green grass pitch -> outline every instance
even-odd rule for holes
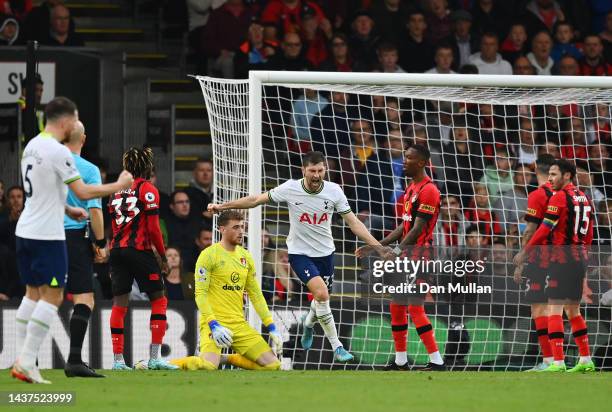
[[[73,391],[76,395],[75,406],[53,407],[69,411],[112,411],[127,410],[140,412],[151,411],[245,411],[249,412],[298,411],[459,411],[555,411],[595,411],[608,410],[612,401],[612,374],[599,372],[585,375],[508,372],[445,372],[441,373],[358,371],[314,371],[258,372],[229,370],[210,372],[169,372],[163,371],[105,372],[107,379],[66,379],[61,370],[43,371],[43,376],[53,381],[52,385],[29,385],[10,378],[7,370],[3,370],[0,379],[0,391],[20,392],[29,391]],[[19,407],[10,409],[15,411],[40,410],[40,408]]]

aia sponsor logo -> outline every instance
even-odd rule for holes
[[[311,215],[307,213],[303,213],[300,217],[299,221],[302,223],[310,224],[315,225],[319,225],[329,220],[329,216],[328,213],[323,213],[319,215],[315,213]]]

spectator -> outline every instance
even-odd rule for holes
[[[531,169],[521,164],[514,172],[513,176],[514,180],[514,186],[510,189],[502,192],[497,202],[493,204],[493,209],[500,217],[501,222],[505,225],[506,229],[505,231],[508,232],[509,225],[523,223],[523,215],[527,208],[527,185],[531,179]]]
[[[461,74],[479,74],[478,67],[472,64],[467,64],[460,67],[459,72]]]
[[[185,191],[177,190],[171,194],[171,198],[170,208],[171,212],[164,222],[168,238],[168,244],[176,246],[182,256],[191,256],[193,249],[193,244],[199,229],[202,219],[196,215],[190,215],[190,202],[189,197]]]
[[[471,63],[477,66],[480,74],[512,74],[512,66],[505,59],[504,61],[498,52],[499,44],[497,35],[494,33],[487,33],[482,36],[480,52],[473,54],[470,58],[470,63]]]
[[[332,36],[332,28],[329,20],[325,19],[318,21],[316,14],[312,11],[304,14],[302,24],[302,29],[301,31],[304,44],[305,56],[312,67],[319,67],[328,57],[329,53],[327,47],[327,45]]]
[[[447,256],[457,256],[458,251],[465,245],[465,236],[469,224],[466,220],[461,210],[461,204],[458,198],[452,195],[446,195],[441,199],[440,212],[440,216],[436,224],[436,228],[434,231],[435,239],[434,244],[446,251],[448,251]]]
[[[398,64],[398,59],[399,59],[397,47],[390,43],[381,43],[377,49],[377,54],[379,66],[380,71],[386,73],[406,73]]]
[[[538,33],[533,37],[532,44],[532,51],[526,55],[527,57],[536,70],[537,75],[551,75],[551,72],[554,62],[550,55],[552,48],[552,39],[549,33],[544,31]]]
[[[345,189],[353,187],[353,194],[350,189],[347,197],[352,201],[354,209],[371,229],[385,230],[391,222],[386,221],[385,216],[390,216],[390,204],[385,200],[391,198],[394,188],[391,166],[377,149],[371,124],[368,120],[355,120],[351,125],[352,147],[344,149],[341,155],[342,184]]]
[[[570,55],[566,55],[561,57],[558,64],[557,70],[559,75],[566,76],[576,76],[581,75],[580,70],[580,65],[577,59]]]
[[[599,299],[600,304],[606,306],[612,306],[612,255],[608,255],[600,269],[600,273],[601,273],[599,281],[600,285],[601,285],[599,289],[600,294]],[[610,220],[610,224],[612,224],[612,220]]]
[[[481,178],[483,171],[482,157],[477,145],[472,144],[469,140],[469,136],[468,129],[465,122],[457,122],[452,130],[452,141],[446,143],[443,147],[441,179],[446,186],[445,194],[457,197],[463,206],[467,205],[473,193],[473,189],[472,182],[477,181]]]
[[[605,23],[605,28],[599,35],[602,41],[604,48],[604,57],[607,62],[612,62],[612,10],[607,13]]]
[[[39,73],[35,73],[35,93],[36,115],[38,129],[41,133],[45,127],[45,119],[43,107],[41,104],[42,97],[44,90],[44,83]],[[26,76],[21,82],[21,93],[20,97],[17,102],[20,106],[23,113],[26,107],[26,102],[27,84],[28,80]]]
[[[578,117],[572,117],[569,130],[565,134],[561,150],[562,157],[568,159],[588,159],[587,144],[587,136],[585,131],[584,120]]]
[[[585,169],[581,167],[576,167],[576,179],[578,183],[578,187],[592,200],[595,205],[599,205],[603,201],[605,200],[605,196],[597,187],[593,186],[592,175]]]
[[[551,57],[555,63],[558,63],[561,57],[565,55],[570,55],[578,59],[582,58],[582,53],[579,49],[574,41],[574,30],[572,24],[566,21],[556,23],[554,31],[555,43],[551,53]]]
[[[503,192],[512,189],[514,180],[513,177],[512,166],[512,162],[508,155],[508,152],[504,149],[497,149],[495,155],[495,164],[486,167],[484,174],[479,182],[486,185],[488,190],[488,194],[491,200],[491,204],[495,204],[499,198],[499,195]]]
[[[607,246],[611,245],[612,241],[612,198],[606,198],[606,200],[600,205],[594,229],[594,238],[593,243],[594,245]]]
[[[41,41],[50,35],[51,10],[57,5],[63,5],[65,0],[46,0],[41,3],[40,6],[33,8],[31,12],[27,14],[22,26],[23,30],[22,29],[23,38],[27,40],[36,40]],[[69,25],[69,30],[74,32],[74,22],[72,18],[70,18]]]
[[[423,13],[419,11],[414,11],[409,15],[407,26],[408,30],[407,35],[400,43],[400,65],[406,72],[413,73],[421,73],[431,68],[434,58],[432,45],[426,37],[427,24]]]
[[[196,235],[195,240],[192,244],[192,249],[189,255],[183,255],[182,259],[183,267],[188,269],[188,271],[194,272],[195,265],[198,258],[201,252],[212,244],[213,240],[213,234],[211,226],[206,224],[202,224],[199,228]]]
[[[314,14],[319,23],[327,19],[319,6],[315,2],[300,0],[270,0],[262,12],[261,17],[262,23],[275,25],[281,36],[291,33],[300,33],[304,15],[309,14]]]
[[[19,25],[18,21],[14,18],[8,15],[4,15],[0,14],[0,46],[9,46],[15,44],[19,36]]]
[[[6,192],[6,201],[3,210],[0,214],[0,244],[4,244],[10,251],[15,252],[16,248],[16,244],[15,231],[17,222],[24,208],[25,196],[25,192],[21,186],[11,186]]]
[[[470,204],[465,210],[465,219],[475,225],[481,226],[483,230],[479,233],[485,237],[481,240],[487,245],[491,244],[491,242],[493,235],[500,234],[502,233],[502,227],[497,213],[491,209],[491,204],[494,204],[498,200],[491,201],[488,188],[485,184],[481,183],[474,184],[474,196]]]
[[[50,10],[50,29],[46,36],[40,40],[41,44],[49,46],[66,46],[81,47],[85,45],[79,34],[77,34],[74,30],[70,30],[70,12],[68,8],[61,4],[58,4]]]
[[[378,35],[374,32],[374,21],[369,11],[362,10],[357,12],[354,18],[352,26],[352,34],[349,41],[349,47],[354,61],[359,62],[364,68],[364,70],[369,71],[373,68],[377,60],[376,50],[380,39]]]
[[[596,108],[597,112],[597,117],[593,120],[592,125],[590,129],[595,135],[594,141],[598,143],[604,144],[608,146],[611,151],[612,149],[612,125],[611,114],[610,109],[612,107],[608,104],[602,103],[598,103]]]
[[[193,301],[195,293],[194,276],[192,271],[183,271],[180,250],[172,246],[166,248],[165,255],[167,259],[169,272],[164,275],[164,281],[166,289],[166,295],[169,300],[184,300]]]
[[[603,52],[603,46],[601,38],[596,35],[587,35],[584,40],[584,57],[580,62],[580,73],[584,76],[612,76],[612,64],[604,59]]]
[[[426,0],[426,13],[427,24],[429,28],[429,40],[434,44],[438,44],[441,40],[450,36],[452,23],[450,17],[450,12],[447,0]]]
[[[392,204],[396,204],[399,198],[404,194],[405,188],[404,161],[404,139],[400,129],[389,131],[386,141],[386,146],[389,155],[393,182],[394,191],[391,197],[388,201]]]
[[[523,56],[520,56],[515,59],[513,67],[513,75],[535,75],[536,71],[527,57]]]
[[[33,7],[32,0],[0,0],[0,14],[4,14],[13,16],[18,22],[23,22],[24,20],[31,11]]]
[[[188,15],[188,41],[191,48],[194,52],[194,56],[196,60],[196,71],[200,73],[205,73],[207,69],[208,61],[204,48],[206,44],[204,39],[205,29],[209,19],[213,4],[218,7],[223,0],[186,0],[187,11]]]
[[[348,46],[348,39],[344,33],[337,32],[331,37],[330,47],[331,53],[328,59],[320,65],[320,71],[334,71],[343,72],[360,71],[362,68],[355,64],[350,54]]]
[[[203,48],[208,58],[208,73],[213,76],[228,78],[234,78],[234,58],[243,40],[247,35],[252,16],[249,8],[244,5],[242,0],[228,0],[225,4],[212,12],[204,30],[204,41]]]
[[[453,50],[451,46],[447,45],[441,45],[436,48],[434,60],[436,65],[432,68],[426,71],[426,73],[440,74],[444,74],[457,73],[451,69],[454,60],[453,55]]]
[[[383,41],[389,42],[393,44],[400,44],[405,30],[405,26],[410,10],[408,6],[402,0],[383,0],[375,3],[372,8],[372,16],[379,33]]]
[[[287,303],[293,300],[300,291],[300,287],[292,270],[289,264],[288,253],[286,249],[277,249],[270,253],[264,266],[262,280],[262,291],[266,299],[270,303]]]
[[[293,109],[291,115],[292,117],[291,122],[294,127],[294,136],[300,141],[311,141],[310,130],[310,124],[315,115],[321,112],[321,110],[327,106],[329,102],[323,95],[316,90],[307,88],[303,90],[305,94],[301,96],[292,103]]]
[[[286,33],[281,46],[281,53],[277,53],[270,58],[268,66],[270,70],[308,71],[312,69],[312,67],[308,61],[303,57],[302,50],[302,43],[299,35],[295,33]]]
[[[612,198],[612,160],[607,146],[596,143],[588,146],[588,154],[589,160],[587,169],[588,169],[592,176],[594,186],[602,192],[606,198]]]
[[[214,192],[214,178],[213,163],[211,159],[198,159],[193,170],[193,176],[189,186],[183,191],[189,196],[190,204],[190,210],[192,215],[201,219],[204,218],[208,223],[212,224],[212,215],[207,210],[207,206],[213,200]]]
[[[339,153],[350,146],[349,123],[349,114],[347,110],[348,99],[346,93],[333,91],[331,94],[332,101],[317,115],[313,117],[310,128],[313,150],[323,152],[330,163],[330,173],[334,162],[338,161]]]
[[[16,264],[15,252],[11,250],[4,244],[0,244],[0,302],[9,300],[15,298],[20,298],[24,296],[25,289],[21,283]]]
[[[517,157],[517,163],[520,165],[526,165],[530,167],[534,167],[537,157],[535,142],[535,138],[532,121],[529,118],[523,117],[520,119],[519,138],[519,143],[514,147],[514,152]]]
[[[471,34],[472,21],[472,17],[470,13],[464,10],[455,10],[450,16],[452,23],[452,34],[443,42],[452,46],[454,59],[453,70],[457,71],[461,67],[469,63],[469,59],[471,55],[477,52],[480,44],[479,39]]]
[[[526,7],[526,12],[522,19],[526,26],[530,37],[541,31],[546,31],[550,33],[557,22],[566,20],[565,15],[559,4],[556,0],[530,0]]]
[[[249,27],[247,35],[247,40],[241,44],[234,56],[234,73],[236,78],[248,78],[248,74],[249,70],[264,70],[269,60],[276,52],[276,47],[275,43],[265,40],[263,35],[264,29],[259,21],[252,21]]]
[[[508,2],[499,0],[475,0],[473,10],[472,8],[473,24],[473,29],[476,34],[480,36],[490,32],[497,33],[500,38],[505,38],[508,31],[510,13],[502,7]]]
[[[374,115],[373,118],[374,130],[377,142],[382,144],[386,142],[388,134],[392,131],[401,131],[401,123],[399,101],[395,97],[373,96],[373,111]]]
[[[511,27],[508,35],[501,46],[501,53],[503,58],[513,65],[518,58],[528,53],[527,44],[527,31],[523,23],[514,23]]]

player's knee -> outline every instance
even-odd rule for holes
[[[277,359],[276,359],[270,363],[267,364],[262,366],[263,370],[268,370],[272,371],[276,370],[280,370],[281,364],[281,362]]]
[[[316,301],[318,302],[322,302],[327,301],[331,298],[329,298],[329,293],[326,287],[321,287],[323,288],[318,288],[312,291],[313,296]]]

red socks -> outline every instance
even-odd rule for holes
[[[575,342],[579,350],[579,356],[590,356],[589,344],[588,340],[587,327],[586,323],[584,319],[580,314],[570,320],[572,332],[574,337]]]
[[[563,345],[564,335],[563,320],[562,315],[550,315],[548,321],[548,330],[550,343],[553,356],[555,361],[564,361],[564,354]]]
[[[128,309],[127,307],[117,306],[113,305],[110,320],[110,324],[112,340],[113,352],[115,354],[122,354],[124,347],[124,319]]]
[[[415,326],[416,330],[426,349],[429,354],[439,351],[435,338],[433,328],[428,318],[422,305],[408,305],[408,311]]]
[[[165,296],[152,301],[151,302],[151,315],[150,319],[151,339],[151,344],[162,344],[163,340],[167,327],[166,314],[168,300]]]
[[[391,303],[390,306],[391,321],[392,333],[396,352],[407,352],[407,331],[408,327],[407,312],[407,306]]]
[[[548,316],[541,316],[534,319],[537,335],[543,358],[548,358],[552,356],[552,351],[550,342],[548,334]]]

